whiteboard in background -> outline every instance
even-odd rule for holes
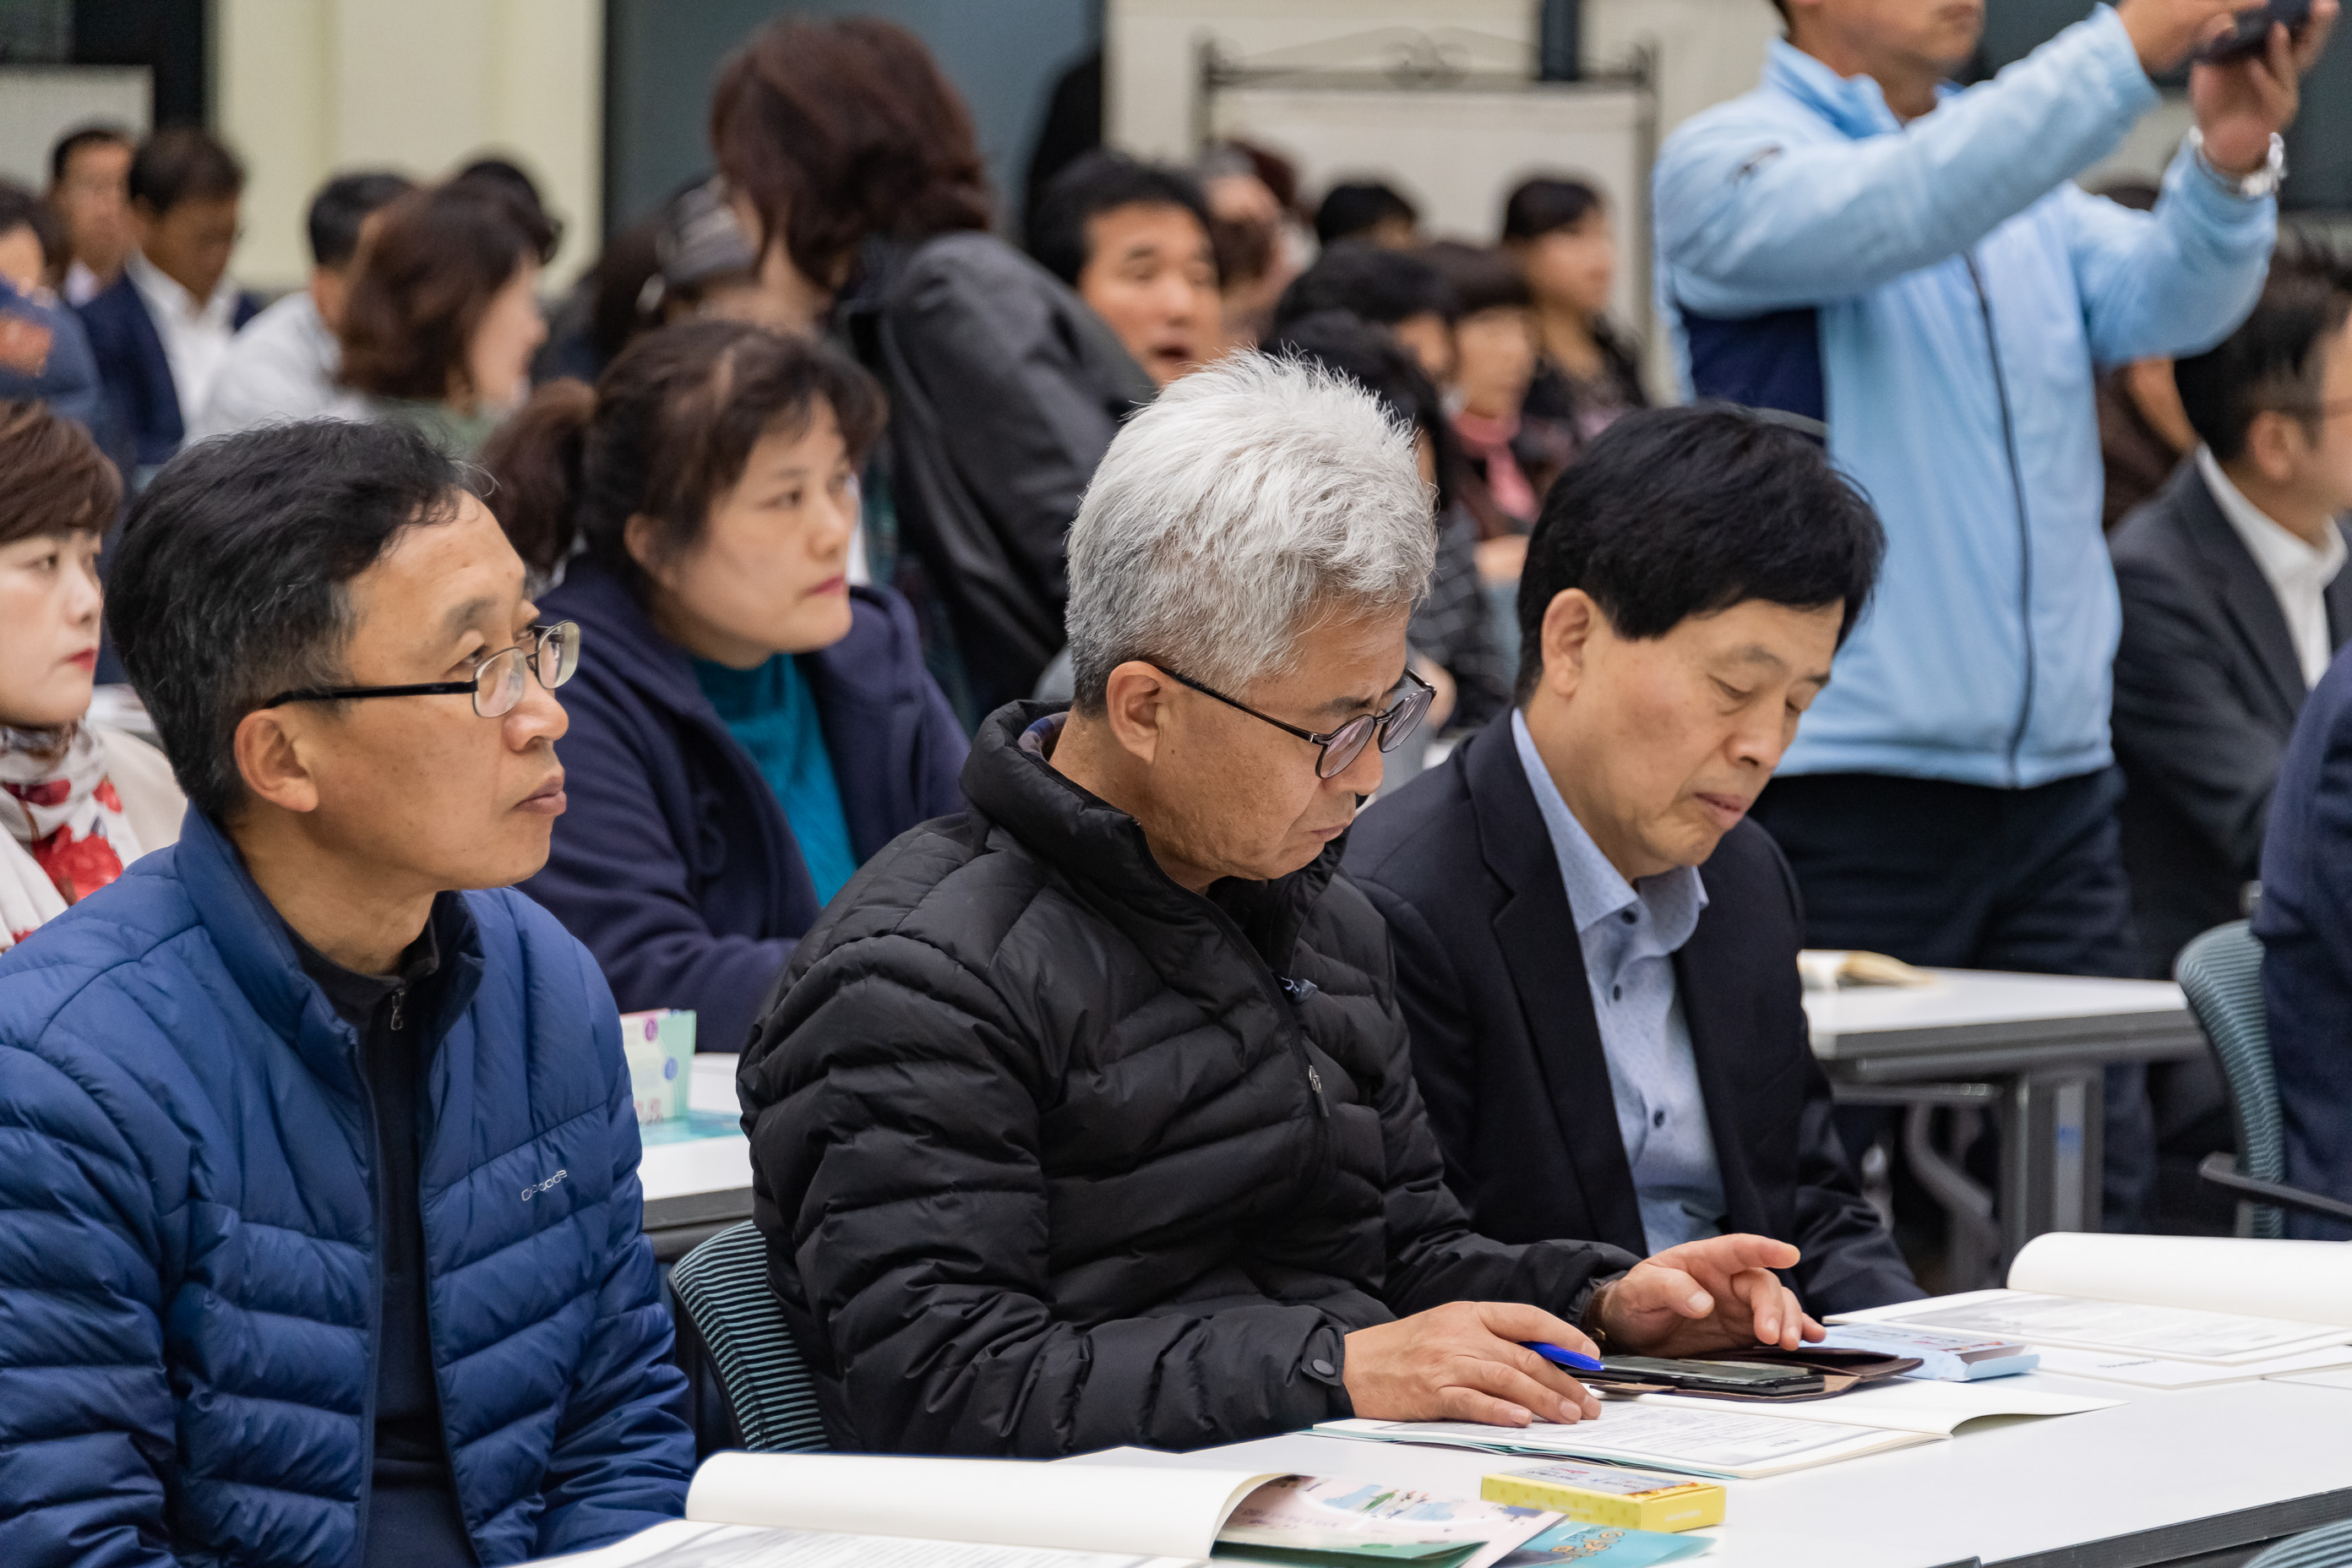
[[[1490,245],[1498,240],[1503,205],[1510,189],[1528,175],[1567,174],[1593,184],[1608,202],[1626,261],[1617,270],[1612,315],[1646,336],[1651,309],[1645,280],[1651,100],[1641,88],[1591,85],[1567,88],[1532,83],[1523,87],[1454,89],[1306,88],[1242,84],[1216,87],[1208,108],[1213,136],[1243,138],[1297,161],[1304,191],[1317,196],[1337,180],[1368,176],[1387,179],[1420,208],[1426,235]]]
[[[0,66],[0,174],[40,193],[49,183],[48,159],[51,147],[65,132],[93,121],[111,121],[143,135],[149,126],[152,91],[150,68],[143,67]]]

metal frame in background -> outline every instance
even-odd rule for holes
[[[1243,87],[1306,90],[1392,91],[1402,95],[1462,93],[1519,93],[1542,97],[1588,97],[1631,92],[1635,100],[1636,172],[1620,231],[1630,253],[1625,260],[1640,279],[1651,277],[1652,251],[1649,181],[1658,144],[1657,56],[1651,45],[1637,45],[1621,64],[1565,80],[1541,79],[1540,46],[1463,28],[1391,26],[1244,56],[1216,37],[1205,34],[1196,42],[1190,130],[1195,153],[1206,153],[1213,139],[1215,100],[1219,92]],[[1654,339],[1656,321],[1652,289],[1636,289],[1639,335],[1645,343]]]

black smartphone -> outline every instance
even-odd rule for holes
[[[2282,25],[2297,33],[2308,22],[2313,0],[2266,0],[2265,4],[2236,12],[2232,28],[2201,50],[2199,58],[2209,64],[2230,64],[2259,55],[2266,51],[2272,26]]]
[[[1701,1361],[1629,1356],[1604,1356],[1603,1366],[1630,1381],[1662,1384],[1696,1392],[1785,1395],[1822,1392],[1823,1381],[1819,1372],[1790,1366],[1728,1361]]]

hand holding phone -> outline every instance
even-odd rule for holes
[[[2189,96],[2206,165],[2227,183],[2258,175],[2271,157],[2274,138],[2292,123],[2299,107],[2302,79],[2323,53],[2340,11],[2339,0],[2273,0],[2251,14],[2263,17],[2288,5],[2300,8],[2305,19],[2299,30],[2271,23],[2259,51],[2222,65],[2200,59],[2190,73]]]
[[[2265,0],[2264,4],[2236,12],[2231,27],[2207,44],[2199,53],[2198,59],[2209,64],[2230,64],[2266,53],[2273,26],[2284,26],[2298,39],[2310,19],[2313,0]]]

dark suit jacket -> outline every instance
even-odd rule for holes
[[[2252,924],[2264,949],[2262,973],[2273,1067],[2284,1124],[2286,1182],[2352,1202],[2352,655],[2339,654],[2305,707],[2280,768],[2260,866],[2264,892]],[[2292,1238],[2352,1240],[2352,1225],[2286,1211],[2286,1234]]]
[[[2306,691],[2302,670],[2276,595],[2191,462],[2183,464],[2165,489],[2120,525],[2110,540],[2124,609],[2115,669],[2114,742],[2128,786],[2122,814],[2123,842],[2147,974],[2168,978],[2179,949],[2204,929],[2244,917],[2243,888],[2256,878],[2273,785]],[[2352,569],[2326,590],[2332,646],[2341,647],[2352,628]]]
[[[1569,1237],[1607,1241],[1641,1255],[1648,1252],[1570,904],[1547,826],[1520,763],[1507,715],[1485,727],[1436,768],[1368,811],[1350,835],[1344,867],[1386,916],[1419,1083],[1445,1156],[1448,1180],[1482,1234],[1512,1243]],[[1794,881],[1778,848],[1759,826],[1739,824],[1700,870],[1710,902],[1674,963],[1733,1228],[1790,1241],[1805,1254],[1789,1279],[1816,1315],[1918,1298],[1922,1293],[1856,1182],[1832,1123],[1830,1086],[1811,1053],[1796,960],[1802,927]]]
[[[185,421],[163,342],[127,270],[78,310],[96,362],[112,435],[129,448],[138,467],[154,467],[170,459],[185,437]],[[231,321],[238,331],[262,308],[258,296],[241,292]]]

